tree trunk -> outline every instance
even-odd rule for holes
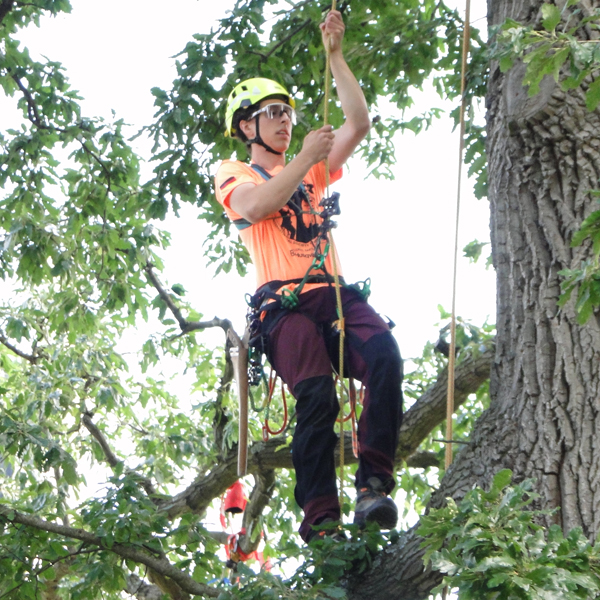
[[[474,485],[487,485],[499,468],[512,468],[516,480],[535,477],[544,508],[561,507],[554,517],[566,531],[579,526],[592,541],[600,531],[600,419],[600,320],[597,312],[585,325],[578,325],[572,302],[559,311],[561,269],[577,268],[592,253],[589,246],[570,248],[570,243],[582,220],[598,207],[589,190],[597,188],[600,171],[600,112],[587,112],[582,89],[563,93],[550,77],[544,80],[540,94],[530,99],[522,85],[523,66],[517,65],[504,75],[492,63],[487,101],[487,123],[492,250],[497,277],[497,327],[496,354],[491,373],[491,407],[476,423],[470,445],[459,452],[430,505],[439,506],[447,496],[460,497]],[[439,574],[423,572],[416,536],[412,531],[396,547],[381,555],[368,575],[351,585],[351,600],[422,599],[439,580]],[[515,0],[488,0],[489,26],[499,25],[508,17],[524,23],[539,23],[541,1]]]

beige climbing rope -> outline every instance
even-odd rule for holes
[[[341,297],[341,289],[337,261],[337,251],[331,230],[329,233],[330,239],[335,292],[338,317],[337,326],[340,335],[339,350],[339,366],[340,396],[339,400],[340,404],[340,411],[343,416],[344,410],[344,396],[345,390],[343,382],[344,370],[344,360],[345,326],[343,314],[343,309]],[[325,45],[326,55],[326,59],[324,93],[324,125],[328,125],[329,113],[329,104],[331,80],[330,51],[329,39]],[[339,451],[340,455],[339,461],[340,475],[340,507],[343,507],[344,491],[344,464],[345,460],[344,451],[344,418],[340,419],[340,447]],[[326,197],[330,196],[329,185],[330,187],[329,162],[327,157],[325,163],[326,189]],[[331,10],[336,10],[336,0],[332,0]]]
[[[469,49],[470,31],[470,0],[466,0],[461,69],[461,96],[460,119],[460,134],[456,212],[452,297],[451,334],[448,369],[447,405],[446,428],[445,469],[452,464],[453,452],[452,445],[455,381],[456,330],[456,299],[458,251],[458,240],[461,192],[462,171],[464,148],[465,122],[466,99],[465,94],[467,61]]]

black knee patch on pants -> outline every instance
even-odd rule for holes
[[[295,492],[296,500],[300,507],[314,498],[337,493],[335,477],[334,450],[337,440],[334,427],[339,410],[339,404],[336,397],[334,381],[331,376],[318,376],[300,382],[295,388],[297,423],[292,444],[292,456],[296,473],[297,484]]]

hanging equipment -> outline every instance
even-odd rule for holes
[[[243,513],[247,504],[247,498],[245,494],[244,487],[241,481],[238,480],[227,490],[224,501],[224,511],[233,514]]]

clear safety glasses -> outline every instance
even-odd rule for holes
[[[294,109],[286,103],[272,103],[254,112],[249,118],[253,118],[261,113],[264,113],[268,119],[276,119],[281,118],[285,113],[288,117],[294,126],[296,123],[296,114]]]

